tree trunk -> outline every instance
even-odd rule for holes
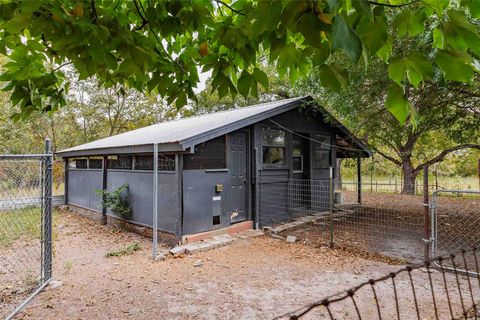
[[[415,194],[415,184],[418,173],[414,169],[412,163],[408,160],[404,160],[402,163],[402,169],[404,180],[403,178],[402,194],[407,194],[411,195]]]

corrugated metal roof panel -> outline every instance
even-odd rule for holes
[[[156,124],[98,140],[60,151],[59,154],[77,151],[133,146],[156,144],[181,143],[191,138],[205,134],[213,130],[222,128],[261,114],[268,113],[274,110],[298,101],[305,99],[307,97],[296,97],[242,108],[233,110],[208,114],[165,122]]]

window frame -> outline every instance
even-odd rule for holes
[[[108,169],[110,170],[114,170],[129,171],[133,170],[134,166],[134,156],[132,155],[111,155],[107,157],[108,161]],[[119,157],[129,157],[130,159],[130,167],[128,168],[114,168],[112,167],[112,163],[115,163],[111,160],[117,160],[117,162]],[[117,159],[113,159],[111,158],[115,158],[116,157]]]
[[[315,140],[322,142],[326,144],[320,144],[317,142],[315,143],[315,147],[313,151],[313,164],[314,168],[319,169],[323,169],[332,167],[332,136],[327,134],[319,133],[320,134],[315,134]],[[328,162],[324,164],[318,164],[317,152],[324,152],[328,153]],[[324,145],[327,144],[329,145]]]
[[[265,169],[284,169],[288,167],[287,152],[287,131],[283,129],[277,128],[266,127],[262,127],[261,145],[262,155],[261,154],[262,168]],[[269,148],[282,149],[283,159],[283,164],[273,164],[264,162],[265,148]],[[265,143],[265,130],[278,131],[283,133],[283,146],[278,144],[273,144]]]

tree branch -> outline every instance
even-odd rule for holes
[[[402,164],[402,162],[395,158],[386,154],[375,147],[374,147],[370,145],[371,148],[375,150],[375,152],[376,152],[386,159],[390,161],[399,166],[403,165]]]
[[[389,7],[394,8],[398,8],[411,5],[415,3],[419,2],[419,0],[415,0],[407,3],[395,5],[396,4],[382,3],[374,1],[367,1],[371,4],[381,6]]]
[[[220,0],[215,0],[215,2],[224,6],[231,10],[231,11],[240,15],[245,16],[245,14],[240,11],[237,10],[231,7],[231,6],[224,2]]]
[[[443,161],[446,156],[452,152],[459,150],[471,148],[478,149],[480,150],[480,144],[461,144],[463,145],[458,145],[444,150],[438,154],[438,155],[431,159],[418,166],[413,171],[418,172],[422,170],[425,165],[430,166],[436,163]]]

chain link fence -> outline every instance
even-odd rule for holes
[[[478,249],[474,247],[457,253],[441,257],[425,262],[405,267],[378,278],[369,280],[349,289],[317,301],[300,308],[277,319],[380,319],[476,319],[480,317],[480,278],[459,271],[467,268],[466,260],[478,261]],[[454,266],[449,273],[443,267],[446,263]],[[472,270],[478,275],[478,264]]]
[[[52,249],[51,245],[52,223],[51,219],[52,209],[52,157],[50,153],[43,155],[0,155],[0,316],[9,319],[15,314],[37,293],[47,284],[51,277],[52,259]]]

